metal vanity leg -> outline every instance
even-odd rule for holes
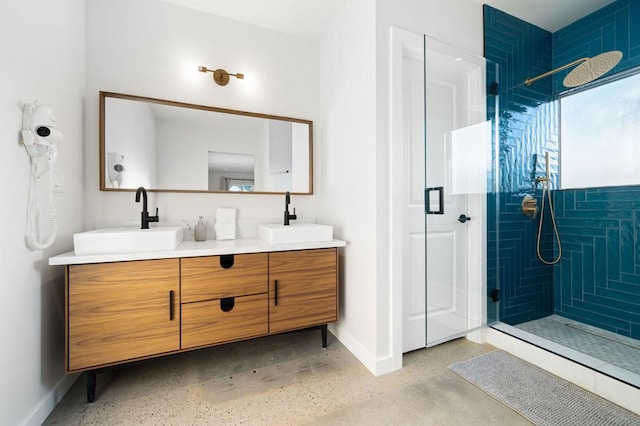
[[[322,347],[325,348],[327,347],[327,324],[320,326],[321,330],[322,338]]]
[[[95,401],[96,389],[96,370],[91,370],[86,372],[87,394],[87,402],[91,403]]]

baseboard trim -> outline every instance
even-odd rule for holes
[[[23,424],[27,426],[38,426],[42,424],[55,408],[78,378],[80,374],[70,374],[65,376],[57,382],[55,386],[51,389],[34,409],[27,415]]]
[[[379,359],[365,347],[347,331],[345,329],[334,324],[329,325],[329,329],[334,336],[361,362],[374,376],[379,376],[402,368],[402,360],[400,360],[400,366],[392,356]]]

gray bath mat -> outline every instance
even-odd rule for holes
[[[454,364],[448,367],[462,377],[480,388],[538,425],[574,425],[578,426],[593,425],[623,425],[636,426],[640,425],[640,417],[610,402],[502,351],[496,350],[467,361]]]

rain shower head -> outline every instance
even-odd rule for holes
[[[623,57],[622,51],[608,51],[590,58],[583,58],[570,63],[535,77],[526,79],[524,84],[530,85],[534,82],[548,76],[577,65],[577,67],[568,74],[563,81],[563,86],[571,88],[586,84],[598,78],[614,68]]]

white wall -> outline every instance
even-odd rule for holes
[[[391,280],[389,266],[394,255],[390,249],[391,191],[389,180],[391,147],[389,142],[390,102],[390,27],[395,26],[459,46],[482,55],[482,5],[465,0],[378,0],[374,3],[366,0],[350,0],[321,39],[322,139],[322,159],[315,164],[320,181],[324,188],[320,221],[337,224],[338,234],[349,242],[341,257],[341,319],[334,331],[345,345],[376,375],[400,368],[402,360],[398,322],[402,320],[401,303],[397,290],[400,284]]]
[[[291,174],[291,192],[304,192],[308,191],[309,185],[309,154],[309,129],[306,124],[296,123],[292,123],[292,150],[291,155],[292,159]]]
[[[313,164],[324,192],[320,222],[334,224],[335,234],[348,241],[340,256],[340,320],[333,332],[371,371],[376,372],[377,354],[377,295],[376,246],[379,235],[376,225],[376,136],[375,132],[376,74],[375,3],[368,0],[351,0],[343,8],[321,40],[320,51],[322,106],[321,157]]]
[[[288,122],[269,120],[268,129],[269,136],[268,141],[268,160],[269,166],[267,171],[265,183],[266,185],[264,189],[268,191],[273,191],[279,188],[292,188],[291,176],[292,152],[292,123]]]
[[[82,111],[84,83],[84,0],[66,0],[54,1],[23,0],[0,2],[0,76],[0,156],[3,162],[0,172],[2,206],[0,212],[2,228],[0,268],[3,306],[0,310],[1,372],[0,387],[0,423],[8,425],[41,423],[64,393],[71,380],[65,380],[64,361],[63,268],[47,266],[49,256],[72,250],[72,234],[82,229],[83,185],[83,156]],[[57,166],[64,174],[64,193],[55,195],[58,221],[58,237],[53,246],[45,251],[29,251],[24,241],[29,181],[29,161],[24,149],[18,142],[18,133],[21,128],[21,113],[16,106],[17,100],[32,101],[37,98],[52,108],[65,139],[59,148]],[[41,184],[48,185],[48,175],[44,175]],[[48,203],[44,199],[44,214],[48,214]]]
[[[162,188],[207,190],[209,175],[209,151],[227,153],[246,154],[258,157],[260,133],[257,129],[221,129],[215,125],[193,124],[171,120],[160,120],[156,122],[157,143],[158,187]]]
[[[105,102],[105,108],[110,119],[105,122],[105,137],[108,147],[108,152],[115,152],[124,156],[122,163],[125,169],[122,175],[122,182],[121,187],[128,188],[143,186],[147,187],[152,186],[157,187],[156,152],[156,128],[154,116],[148,104],[141,102],[132,102],[128,100],[115,98],[107,98]],[[107,171],[109,166],[107,152],[105,158]]]
[[[86,0],[87,14],[87,78],[85,168],[86,172],[86,216],[84,227],[88,229],[116,221],[138,221],[140,205],[135,203],[133,193],[99,192],[98,175],[98,91],[103,90],[219,107],[315,120],[319,118],[319,64],[318,43],[231,20],[206,14],[155,0]],[[222,206],[237,207],[239,218],[281,217],[284,197],[276,195],[149,193],[149,209],[159,207],[160,225],[179,224],[183,218],[192,220],[198,216],[213,217],[216,208]],[[245,81],[232,78],[227,86],[221,87],[214,84],[210,73],[204,74],[197,71],[198,65],[244,73]],[[292,202],[302,216],[316,216],[319,196],[294,196]]]

